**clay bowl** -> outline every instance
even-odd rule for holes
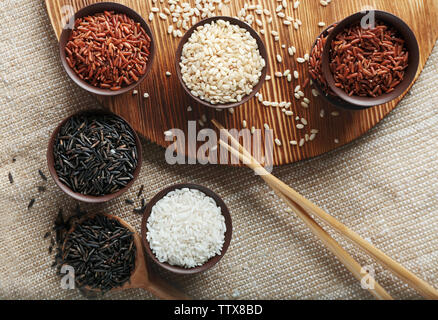
[[[155,42],[152,31],[146,22],[137,12],[130,8],[121,4],[112,2],[99,2],[85,7],[76,12],[74,16],[70,18],[74,26],[74,20],[80,18],[98,13],[101,13],[105,11],[113,11],[116,13],[121,13],[125,14],[141,25],[151,39],[149,60],[147,66],[145,74],[139,78],[137,82],[126,87],[122,87],[120,90],[114,91],[108,89],[104,89],[96,87],[79,78],[66,61],[65,47],[72,32],[72,28],[69,28],[69,23],[65,26],[61,34],[59,42],[59,50],[62,64],[69,77],[80,87],[91,93],[103,96],[114,96],[126,93],[132,90],[136,87],[146,78],[152,67],[156,51]]]
[[[343,90],[335,86],[335,81],[329,65],[330,63],[330,50],[333,39],[347,27],[353,24],[360,22],[369,12],[361,12],[354,14],[339,22],[332,32],[328,35],[322,56],[322,69],[323,75],[332,91],[341,99],[346,102],[355,106],[355,109],[367,108],[387,103],[403,95],[413,82],[417,73],[419,64],[419,48],[417,40],[414,33],[406,23],[395,15],[387,12],[374,10],[376,20],[381,21],[390,26],[394,27],[405,41],[406,48],[409,53],[408,69],[407,67],[403,81],[390,93],[375,97],[368,97],[350,96]]]
[[[335,106],[340,108],[352,110],[358,110],[363,109],[363,107],[359,107],[349,103],[341,99],[340,98],[327,93],[325,89],[323,89],[319,82],[315,80],[309,72],[309,78],[313,80],[313,84],[312,85],[318,92],[321,98],[327,103]],[[318,36],[312,46],[311,51],[311,53],[313,49],[317,44],[318,39],[322,36],[327,36],[328,32],[331,28],[334,28],[335,24],[332,24],[323,30]]]
[[[256,31],[247,24],[235,18],[226,16],[218,16],[205,19],[199,22],[193,26],[185,33],[180,42],[176,52],[176,56],[175,65],[178,79],[185,92],[195,101],[201,105],[208,107],[219,109],[235,108],[249,101],[260,89],[265,81],[265,79],[268,69],[268,56],[266,48],[262,40]],[[224,104],[212,104],[197,97],[192,94],[190,89],[186,85],[182,77],[181,71],[179,63],[180,63],[183,47],[184,45],[195,30],[200,26],[218,20],[223,20],[228,21],[232,24],[238,25],[240,27],[246,29],[257,42],[260,54],[266,62],[266,66],[262,69],[262,73],[259,81],[250,94],[243,97],[241,101],[239,102]]]
[[[69,116],[61,122],[53,132],[50,138],[46,156],[49,171],[54,181],[61,190],[71,197],[77,200],[88,203],[101,203],[109,201],[118,197],[128,190],[133,184],[138,177],[141,169],[142,161],[142,148],[140,139],[137,134],[127,121],[121,117],[105,110],[91,110],[89,111],[82,111]],[[60,130],[67,121],[73,117],[86,114],[104,114],[111,115],[124,121],[129,129],[132,131],[135,138],[138,157],[138,162],[133,174],[133,179],[123,188],[114,193],[101,196],[97,196],[85,195],[74,191],[60,180],[54,166],[55,161],[53,152],[56,139]]]
[[[230,212],[222,199],[215,193],[211,190],[203,186],[189,183],[185,183],[183,184],[179,184],[168,187],[161,191],[150,200],[144,212],[141,227],[141,238],[147,254],[152,260],[155,263],[160,267],[173,273],[180,274],[193,274],[203,272],[213,267],[225,254],[231,241],[232,233],[232,224]],[[226,230],[225,235],[225,240],[220,255],[216,255],[208,260],[208,261],[201,266],[199,266],[192,268],[185,268],[178,266],[171,265],[165,262],[160,262],[155,256],[151,249],[148,241],[146,237],[147,229],[147,222],[150,216],[153,206],[166,195],[170,192],[181,188],[197,189],[215,200],[217,206],[221,207],[221,212],[225,219]]]
[[[101,216],[105,216],[111,219],[117,220],[121,225],[133,233],[134,238],[134,242],[136,249],[135,266],[131,274],[129,281],[123,284],[122,286],[113,288],[109,291],[113,292],[136,288],[140,288],[148,291],[160,299],[173,300],[186,300],[190,298],[186,295],[170,285],[158,276],[152,273],[147,264],[144,254],[144,252],[140,236],[130,224],[118,217],[106,214],[100,214]],[[101,294],[101,290],[97,289],[93,289],[89,287],[86,287],[81,289],[86,296],[92,298]],[[94,218],[97,214],[90,214],[81,218],[77,223],[81,223],[88,219]],[[75,229],[76,224],[69,230],[63,245],[63,250],[64,248],[69,236]]]

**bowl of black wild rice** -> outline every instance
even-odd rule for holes
[[[68,117],[60,123],[51,136],[47,152],[47,159],[49,171],[56,184],[67,194],[77,200],[90,203],[102,203],[118,197],[130,188],[139,174],[142,162],[142,154],[140,138],[126,120],[108,111],[100,110],[78,112]]]

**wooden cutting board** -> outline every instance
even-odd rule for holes
[[[282,146],[274,146],[274,165],[281,165],[320,155],[348,143],[364,134],[394,109],[402,97],[388,104],[363,111],[348,112],[340,110],[340,116],[335,117],[330,114],[335,108],[324,103],[321,98],[314,98],[309,87],[304,92],[311,101],[310,107],[305,110],[293,96],[293,91],[296,86],[303,83],[307,75],[307,66],[296,62],[296,57],[303,57],[322,30],[317,24],[322,21],[329,25],[368,6],[393,13],[409,24],[418,38],[420,49],[420,67],[418,77],[426,62],[438,37],[438,0],[406,0],[402,1],[386,0],[334,0],[324,8],[318,0],[303,0],[297,10],[293,9],[293,1],[287,0],[286,14],[301,20],[303,25],[298,30],[284,25],[279,17],[274,16],[272,23],[268,24],[266,15],[257,16],[263,23],[263,27],[258,27],[254,22],[253,27],[258,31],[263,28],[266,32],[262,37],[270,54],[268,62],[272,79],[266,82],[261,91],[265,100],[292,102],[293,117],[288,117],[278,108],[264,106],[255,98],[235,110],[234,115],[227,111],[218,112],[214,109],[206,108],[196,105],[184,92],[177,78],[174,65],[175,53],[179,40],[168,34],[167,29],[172,20],[162,20],[155,13],[153,21],[149,22],[157,43],[157,55],[151,72],[146,80],[138,86],[138,95],[129,94],[111,98],[96,97],[104,106],[127,119],[138,132],[148,139],[164,147],[170,145],[165,140],[164,132],[172,128],[178,128],[187,132],[187,121],[200,119],[204,114],[208,119],[215,118],[227,128],[242,129],[244,119],[249,128],[254,127],[262,129],[266,122],[274,131],[274,137],[282,141]],[[58,38],[62,30],[62,17],[70,10],[76,11],[85,6],[100,1],[94,0],[45,0],[52,25]],[[247,1],[233,0],[216,14],[236,16],[245,3],[255,4],[259,3],[273,14],[280,2],[271,0]],[[152,4],[152,0],[123,0],[118,2],[133,8],[147,20],[153,6],[159,7],[162,13],[165,7],[169,7],[166,0]],[[283,72],[288,69],[299,71],[300,78],[289,83],[286,78],[278,79],[274,77],[275,70]],[[307,142],[303,147],[293,146],[288,142],[294,140],[298,141],[312,130],[317,128],[319,132],[315,140]],[[308,120],[308,124],[304,130],[296,130],[296,114]],[[288,55],[287,48],[293,45],[297,48],[297,54],[293,58]],[[276,43],[270,33],[272,29],[280,33],[280,40]],[[278,63],[275,58],[278,53],[284,58],[282,64]],[[325,118],[320,117],[321,108],[325,110]],[[165,71],[171,71],[172,77],[166,77]],[[149,93],[149,99],[143,98],[143,93]],[[193,111],[187,111],[188,106],[192,107]],[[195,2],[192,0],[185,0],[181,2]],[[286,49],[282,48],[282,44],[286,45]]]

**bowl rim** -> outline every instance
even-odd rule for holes
[[[104,89],[96,87],[79,78],[75,72],[71,69],[66,60],[65,46],[72,31],[67,25],[63,27],[58,43],[61,62],[66,72],[69,76],[78,86],[91,93],[102,96],[117,96],[129,92],[138,86],[147,76],[150,72],[152,68],[156,53],[155,40],[152,30],[144,18],[134,10],[127,6],[113,2],[99,2],[84,7],[79,10],[71,17],[68,20],[79,18],[86,16],[91,15],[105,11],[113,11],[125,14],[131,18],[136,22],[140,23],[150,38],[151,39],[149,60],[146,67],[146,72],[140,77],[138,81],[126,87],[122,87],[120,90],[114,91],[108,89]]]
[[[89,110],[85,110],[79,111],[68,116],[62,121],[58,125],[53,131],[50,137],[46,154],[47,164],[49,172],[56,185],[65,193],[74,199],[87,203],[103,203],[114,199],[120,196],[130,188],[138,177],[140,173],[143,159],[142,156],[142,148],[141,141],[138,135],[127,120],[120,116],[108,110],[102,109],[93,109]],[[135,139],[137,150],[137,165],[133,173],[133,178],[126,186],[114,193],[100,196],[85,195],[74,191],[60,180],[54,165],[55,163],[53,151],[56,139],[61,128],[67,121],[74,117],[89,114],[93,114],[110,115],[118,118],[124,121],[129,129],[132,131]]]
[[[184,90],[193,100],[202,105],[207,107],[219,109],[224,109],[235,108],[247,102],[254,97],[264,84],[269,69],[268,54],[266,47],[262,39],[257,32],[248,24],[236,18],[228,16],[216,16],[202,20],[191,27],[183,36],[180,41],[175,54],[175,65],[177,76]],[[212,104],[197,97],[192,94],[190,89],[186,85],[182,77],[180,65],[179,65],[181,58],[183,47],[187,40],[198,27],[216,20],[224,20],[243,28],[246,29],[257,42],[258,48],[261,56],[265,61],[265,66],[262,71],[259,81],[253,88],[251,93],[243,97],[241,101],[224,104]]]
[[[313,79],[313,78],[309,71],[309,78],[312,79],[312,86],[316,89],[323,100],[328,103],[336,107],[340,108],[344,110],[362,110],[368,107],[360,107],[349,103],[345,101],[338,97],[333,96],[326,93],[324,89],[322,88],[317,80]],[[330,28],[334,28],[335,25],[337,25],[337,21],[324,29],[317,37],[312,45],[310,53],[316,45],[318,40],[322,35],[327,34],[327,32]]]
[[[355,13],[351,15],[339,22],[332,32],[328,35],[322,56],[322,69],[323,75],[332,91],[338,95],[342,100],[359,107],[363,107],[367,108],[387,103],[397,98],[405,93],[412,85],[418,71],[420,54],[418,42],[414,33],[407,23],[400,18],[393,14],[385,11],[377,10],[369,10]],[[391,92],[374,98],[370,97],[349,96],[344,90],[336,87],[333,75],[330,69],[329,62],[330,45],[334,38],[348,26],[357,22],[371,11],[375,13],[376,20],[380,20],[395,28],[401,35],[406,42],[406,47],[409,53],[408,69],[407,69],[404,80]]]
[[[165,188],[159,192],[149,201],[143,214],[141,225],[141,238],[148,257],[156,264],[160,267],[173,273],[183,275],[200,273],[210,269],[218,263],[226,253],[231,241],[232,235],[232,221],[230,212],[225,203],[220,196],[210,189],[201,185],[190,183],[178,183]],[[226,228],[224,243],[222,247],[221,254],[213,256],[206,262],[203,265],[191,268],[187,268],[171,265],[166,262],[160,262],[150,248],[149,242],[146,237],[147,231],[147,222],[150,216],[153,206],[166,195],[170,192],[181,188],[186,188],[199,190],[209,197],[213,198],[216,203],[221,209],[221,214],[224,215]]]

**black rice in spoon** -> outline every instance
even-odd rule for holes
[[[113,288],[121,286],[128,281],[135,267],[135,262],[136,250],[133,233],[129,230],[120,224],[118,220],[110,218],[104,215],[96,215],[74,225],[74,231],[67,235],[62,251],[62,261],[59,265],[68,265],[74,268],[75,272],[75,282],[78,288],[83,289],[97,289],[105,293]]]
[[[125,121],[115,115],[85,113],[69,119],[61,128],[54,145],[54,151],[55,169],[60,180],[75,192],[85,195],[100,196],[114,193],[123,188],[134,178],[133,174],[138,162],[138,157],[135,138],[134,134]]]

